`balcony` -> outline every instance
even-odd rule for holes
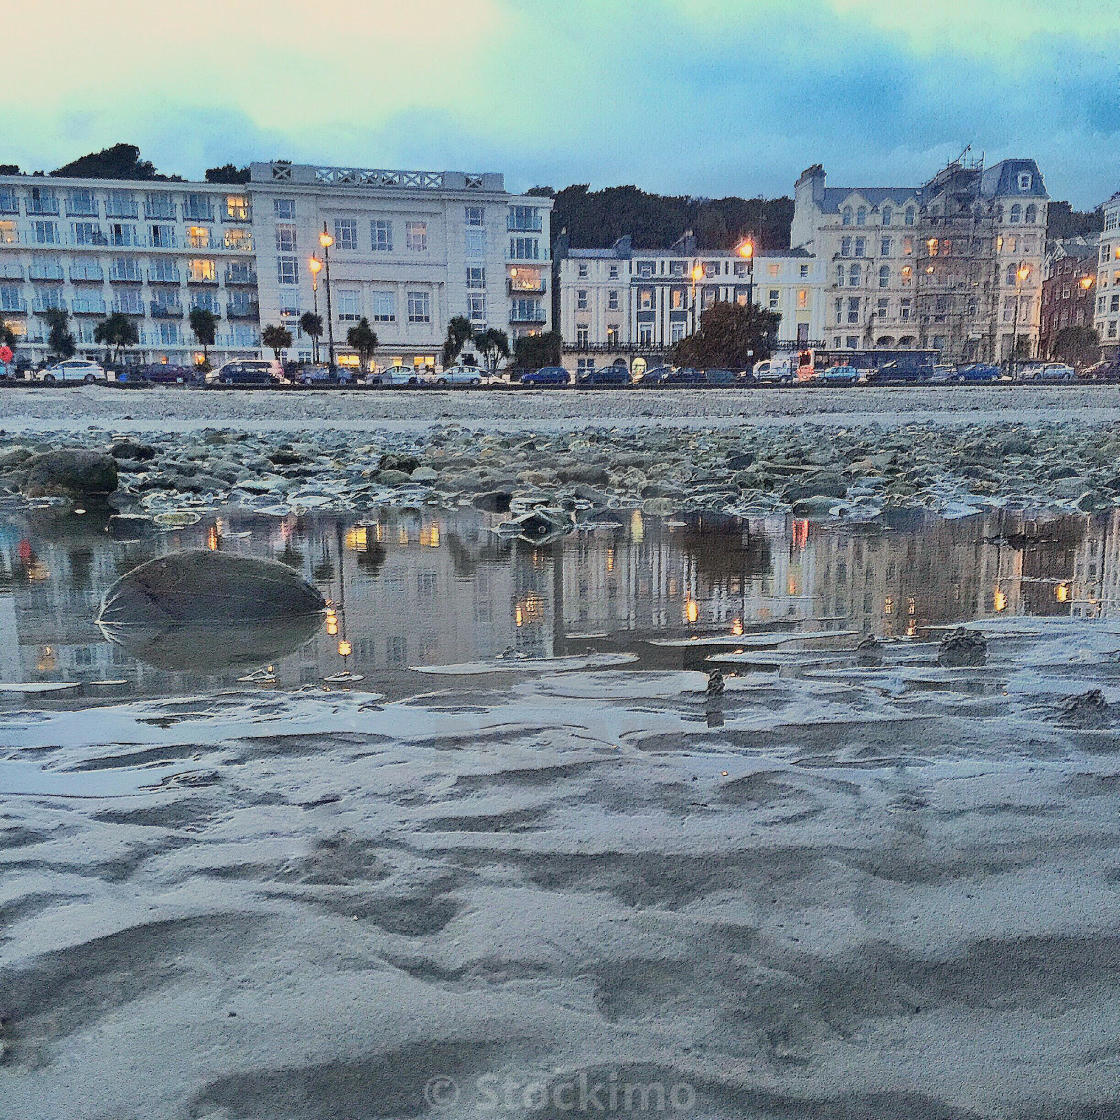
[[[33,281],[49,281],[62,282],[66,278],[61,266],[44,266],[33,263],[29,266],[28,275],[29,279]]]
[[[27,305],[25,299],[18,297],[13,299],[9,299],[0,304],[0,314],[27,314]]]
[[[243,272],[230,270],[227,270],[225,276],[225,282],[227,286],[238,286],[243,285],[252,286],[256,286],[257,282],[257,274],[255,270]]]
[[[139,214],[139,209],[134,203],[132,206],[122,205],[115,205],[110,202],[106,202],[105,211],[105,216],[107,220],[138,220]]]
[[[57,199],[45,198],[36,199],[29,196],[26,202],[26,212],[28,216],[59,216],[59,204]]]
[[[510,312],[509,321],[513,324],[544,324],[548,319],[542,306],[537,308],[512,308]]]
[[[91,283],[100,285],[104,279],[104,272],[99,268],[95,271],[91,270],[87,271],[81,271],[71,267],[70,276],[71,282],[75,284]]]
[[[72,304],[72,312],[75,316],[84,315],[89,315],[104,316],[106,313],[106,304],[104,300],[82,300],[76,298]]]
[[[150,270],[148,276],[148,280],[149,284],[167,284],[179,286],[181,277],[178,271],[164,273],[160,273]]]
[[[146,220],[163,221],[172,221],[176,220],[177,214],[176,205],[170,202],[165,204],[159,204],[147,203],[144,208],[144,215]]]
[[[40,314],[53,309],[66,310],[66,301],[61,299],[56,301],[47,301],[37,297],[33,303],[33,309],[36,314]]]
[[[98,219],[100,215],[97,203],[95,201],[87,206],[87,205],[68,203],[66,209],[66,216],[73,218],[81,218]]]
[[[187,222],[211,222],[215,221],[213,209],[208,207],[200,210],[196,210],[184,204],[183,220]]]
[[[250,230],[227,230],[222,241],[221,247],[228,250],[250,253],[253,251],[253,239]]]
[[[180,304],[162,303],[155,301],[150,304],[150,315],[154,318],[181,318],[183,314],[183,309]]]
[[[546,291],[546,284],[543,277],[537,280],[523,279],[507,279],[507,290],[509,295],[543,295]]]
[[[259,306],[257,303],[243,304],[235,304],[231,302],[227,308],[226,317],[230,319],[246,319],[257,320],[259,317]]]
[[[507,231],[513,233],[539,233],[543,232],[543,221],[539,216],[534,219],[519,219],[511,217],[507,221]]]
[[[143,302],[139,300],[133,301],[128,301],[114,300],[112,310],[116,313],[133,316],[144,316],[144,311]]]
[[[111,268],[109,274],[109,279],[111,283],[130,283],[139,284],[143,282],[143,275],[140,269],[132,270],[119,270],[115,268]]]
[[[191,286],[213,287],[217,287],[219,283],[216,273],[212,275],[190,274],[187,278],[187,284]]]

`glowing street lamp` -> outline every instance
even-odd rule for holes
[[[1083,291],[1088,291],[1091,287],[1095,279],[1090,275],[1085,275],[1079,279],[1079,284]]]
[[[698,328],[698,318],[697,295],[696,289],[698,282],[704,277],[704,271],[701,264],[697,263],[691,271],[691,299],[693,315],[693,334]]]
[[[753,285],[755,245],[752,236],[747,236],[738,247],[738,255],[747,262],[747,299],[748,307],[753,306]]]
[[[1016,365],[1016,361],[1018,349],[1018,335],[1017,331],[1019,318],[1021,284],[1031,276],[1031,269],[1025,262],[1021,262],[1015,273],[1015,299],[1011,354],[1011,370],[1013,376]]]
[[[322,231],[319,236],[319,241],[323,251],[323,264],[325,271],[327,310],[328,346],[329,366],[332,375],[335,370],[335,354],[333,328],[333,317],[329,261],[329,248],[335,242],[327,230],[327,225],[324,220]]]
[[[318,276],[323,267],[323,262],[314,256],[310,256],[308,263],[308,267],[311,273],[312,278],[313,298],[313,311],[316,317],[318,317],[317,292],[318,288]],[[313,336],[314,360],[318,364],[319,358],[319,335]]]

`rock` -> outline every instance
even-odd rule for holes
[[[607,471],[604,466],[593,463],[576,463],[563,466],[557,468],[557,476],[561,481],[597,485],[604,485],[607,481]]]
[[[317,613],[326,605],[321,593],[290,568],[277,562],[206,550],[189,550],[160,556],[137,567],[113,584],[103,596],[98,622],[106,626],[147,626],[191,622],[256,622]]]
[[[410,475],[411,481],[419,483],[426,484],[434,482],[438,480],[439,476],[438,472],[429,466],[420,466],[413,470]]]
[[[1111,706],[1106,702],[1102,690],[1094,689],[1077,696],[1071,697],[1062,704],[1059,718],[1062,723],[1086,729],[1097,729],[1109,726],[1112,722]]]
[[[293,450],[284,448],[279,448],[268,455],[268,459],[276,466],[288,466],[302,463],[304,459],[303,455]]]
[[[938,663],[944,667],[959,667],[980,666],[986,664],[987,642],[983,634],[963,628],[959,628],[941,641],[938,651]]]
[[[112,457],[118,460],[128,460],[140,462],[146,462],[156,457],[158,451],[153,447],[130,439],[118,440],[110,446],[109,453]]]
[[[33,455],[26,462],[22,490],[26,496],[33,497],[62,495],[77,498],[90,498],[103,497],[114,492],[118,485],[118,471],[115,458],[105,453],[79,449],[61,449]]]
[[[833,508],[837,503],[837,499],[833,496],[821,495],[813,495],[797,499],[792,504],[792,512],[795,516],[807,518],[830,516]]]
[[[7,470],[24,464],[32,455],[31,449],[21,445],[15,445],[0,452],[0,470]]]
[[[405,454],[383,453],[378,464],[378,471],[397,471],[409,475],[421,465],[420,459],[414,455]]]
[[[376,481],[386,486],[400,486],[410,481],[410,475],[403,470],[393,469],[379,469],[374,476]]]
[[[503,513],[508,512],[513,495],[510,491],[490,491],[475,496],[471,502],[474,507],[482,511],[492,513]]]
[[[746,469],[754,464],[756,456],[753,452],[745,451],[739,451],[729,455],[727,459],[727,466],[729,470],[734,471]]]
[[[872,635],[868,633],[857,645],[856,650],[858,662],[862,664],[876,664],[882,661],[882,644]]]

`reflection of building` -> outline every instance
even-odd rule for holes
[[[1115,509],[1095,520],[1076,551],[1072,567],[1072,580],[1066,593],[1072,605],[1072,614],[1077,617],[1098,618],[1120,613],[1120,510]]]

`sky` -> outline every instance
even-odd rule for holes
[[[69,0],[17,4],[5,18],[4,109],[0,126],[0,161],[44,170],[119,141],[133,142],[162,171],[199,179],[207,166],[282,158],[325,165],[505,172],[507,187],[636,184],[650,191],[704,196],[789,194],[804,167],[822,162],[833,185],[919,184],[969,145],[990,162],[1011,155],[1037,158],[1052,196],[1089,209],[1120,189],[1120,4],[1115,0],[323,0],[308,4],[289,0],[103,0],[84,10]]]

